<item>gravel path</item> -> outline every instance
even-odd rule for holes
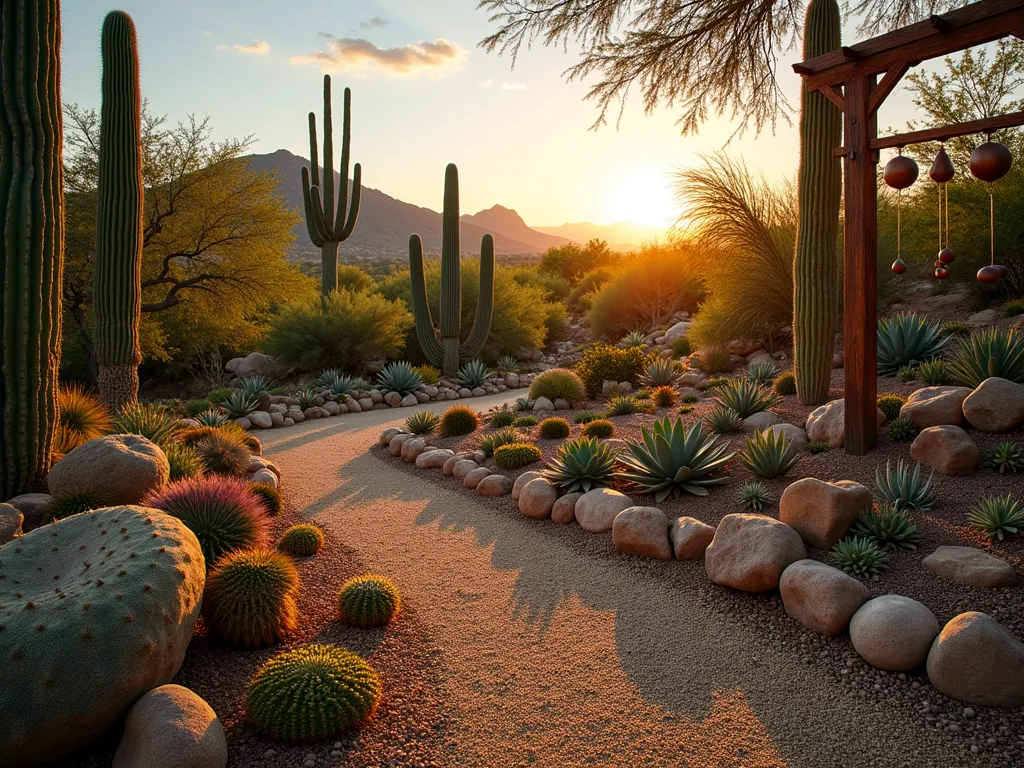
[[[442,765],[629,765],[770,768],[777,766],[965,766],[981,764],[935,731],[919,727],[901,710],[847,695],[835,678],[774,645],[756,623],[708,609],[697,596],[648,568],[631,567],[628,560],[578,549],[564,535],[550,536],[551,528],[482,504],[466,492],[427,481],[369,450],[384,426],[401,424],[391,410],[354,414],[260,434],[266,453],[282,470],[290,503],[354,551],[364,567],[395,579],[428,642],[436,648],[437,686],[419,687],[421,714],[427,721],[444,714],[445,728],[419,729],[419,742],[404,742],[401,755],[380,755],[403,764],[420,749]],[[515,399],[516,392],[471,401],[480,410]],[[369,730],[389,730],[386,708]],[[385,688],[403,686],[384,677]],[[448,404],[431,404],[439,412]]]

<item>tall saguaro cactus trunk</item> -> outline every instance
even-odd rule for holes
[[[358,217],[361,189],[361,167],[358,162],[353,167],[351,205],[349,201],[348,167],[349,169],[351,128],[350,122],[351,94],[347,87],[344,91],[342,149],[340,167],[341,179],[336,209],[333,158],[333,134],[330,75],[324,75],[324,135],[323,148],[324,162],[322,191],[318,158],[315,113],[308,114],[310,146],[310,168],[302,168],[301,176],[305,218],[310,239],[322,252],[322,292],[325,296],[337,289],[338,255],[339,244],[349,238],[353,231]]]
[[[446,167],[444,197],[439,328],[435,329],[428,300],[423,260],[423,248],[421,238],[415,233],[409,239],[411,292],[417,338],[425,357],[434,365],[440,367],[444,376],[455,376],[462,360],[471,360],[479,355],[489,335],[493,311],[494,279],[494,249],[492,235],[486,234],[482,237],[480,261],[480,284],[475,319],[468,338],[460,343],[462,306],[461,263],[458,171],[454,163]]]
[[[0,431],[0,500],[39,488],[49,469],[53,432],[57,414],[57,384],[62,316],[61,293],[64,246],[64,217],[62,171],[62,107],[60,85],[60,0],[3,0],[0,4],[0,70],[3,104],[0,120],[0,198],[4,207],[3,242],[0,252],[3,287],[0,297]]]
[[[837,242],[841,186],[840,160],[832,154],[842,140],[842,112],[820,92],[809,93],[804,85],[801,96],[800,137],[801,149],[798,189],[799,201],[799,221],[794,262],[794,368],[799,399],[807,405],[818,404],[828,399],[837,316],[839,268]],[[841,46],[841,18],[837,0],[812,0],[805,15],[804,60],[836,50]]]
[[[141,311],[141,270],[143,245],[144,186],[142,172],[141,103],[136,35],[132,18],[122,11],[112,11],[105,17],[101,39],[102,63],[102,97],[99,172],[97,239],[94,291],[94,318],[100,394],[108,406],[115,410],[136,400],[138,391],[138,366],[141,361],[139,338],[139,322]]]

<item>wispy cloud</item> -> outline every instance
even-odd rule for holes
[[[457,68],[465,58],[467,52],[462,46],[440,38],[433,41],[422,41],[394,48],[381,48],[367,40],[359,38],[337,38],[328,36],[327,51],[315,51],[309,55],[291,57],[291,64],[315,64],[325,71],[345,71],[359,73],[381,72],[392,75],[416,75],[422,72],[439,74]]]
[[[365,30],[383,28],[389,25],[389,21],[380,17],[373,17],[367,21],[360,23],[360,29]]]
[[[494,84],[494,79],[488,79],[479,83],[479,87],[484,89],[492,87]]]
[[[263,55],[269,52],[271,47],[268,42],[261,40],[254,40],[248,45],[233,44],[233,49],[244,54],[255,55]]]
[[[525,84],[516,82],[517,83],[503,82],[500,87],[501,90],[512,91],[516,91],[527,90],[527,86]]]
[[[206,37],[212,37],[212,32],[208,31],[204,31],[203,34]]]

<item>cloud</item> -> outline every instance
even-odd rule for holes
[[[208,31],[204,31],[203,34],[206,37],[212,37],[212,32]]]
[[[527,86],[522,83],[516,83],[504,82],[500,87],[501,90],[512,91],[516,91],[527,90]]]
[[[459,67],[467,54],[462,46],[440,38],[433,41],[423,41],[393,48],[380,48],[365,39],[328,37],[327,51],[314,51],[311,55],[291,57],[292,65],[315,64],[325,71],[345,71],[363,73],[378,71],[392,75],[416,75],[422,72],[441,73]]]
[[[380,17],[373,17],[367,21],[360,23],[359,27],[363,30],[367,30],[379,28],[383,28],[389,25],[390,22]]]
[[[270,51],[270,44],[262,40],[253,40],[251,44],[247,45],[234,44],[232,47],[236,50],[244,54],[263,55]]]
[[[492,87],[494,84],[494,79],[488,79],[479,83],[479,87],[484,89]]]

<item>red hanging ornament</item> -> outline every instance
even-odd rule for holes
[[[1012,166],[1012,154],[1006,146],[998,142],[989,141],[975,148],[970,158],[969,164],[972,174],[978,179],[991,183],[1005,176]]]
[[[1007,267],[1000,264],[996,264],[991,266],[996,271],[998,275],[998,279],[1003,279],[1008,276],[1009,271]]]
[[[956,255],[952,249],[948,248],[943,248],[938,254],[938,260],[941,264],[948,265],[953,263],[956,259]]]
[[[988,265],[979,270],[976,277],[979,282],[986,284],[993,284],[999,281],[1001,277],[1000,272],[994,265]]]
[[[953,179],[955,175],[955,169],[944,147],[942,147],[937,154],[929,173],[930,178],[937,183],[944,183]]]
[[[935,270],[934,274],[935,274],[936,279],[943,280],[947,279],[950,273],[948,268],[940,264]]]
[[[901,258],[897,258],[891,265],[891,270],[894,274],[901,275],[905,273],[906,269],[906,264]]]
[[[886,184],[892,188],[899,190],[905,189],[913,185],[919,174],[918,164],[911,158],[900,154],[888,161],[883,172],[883,178]]]

